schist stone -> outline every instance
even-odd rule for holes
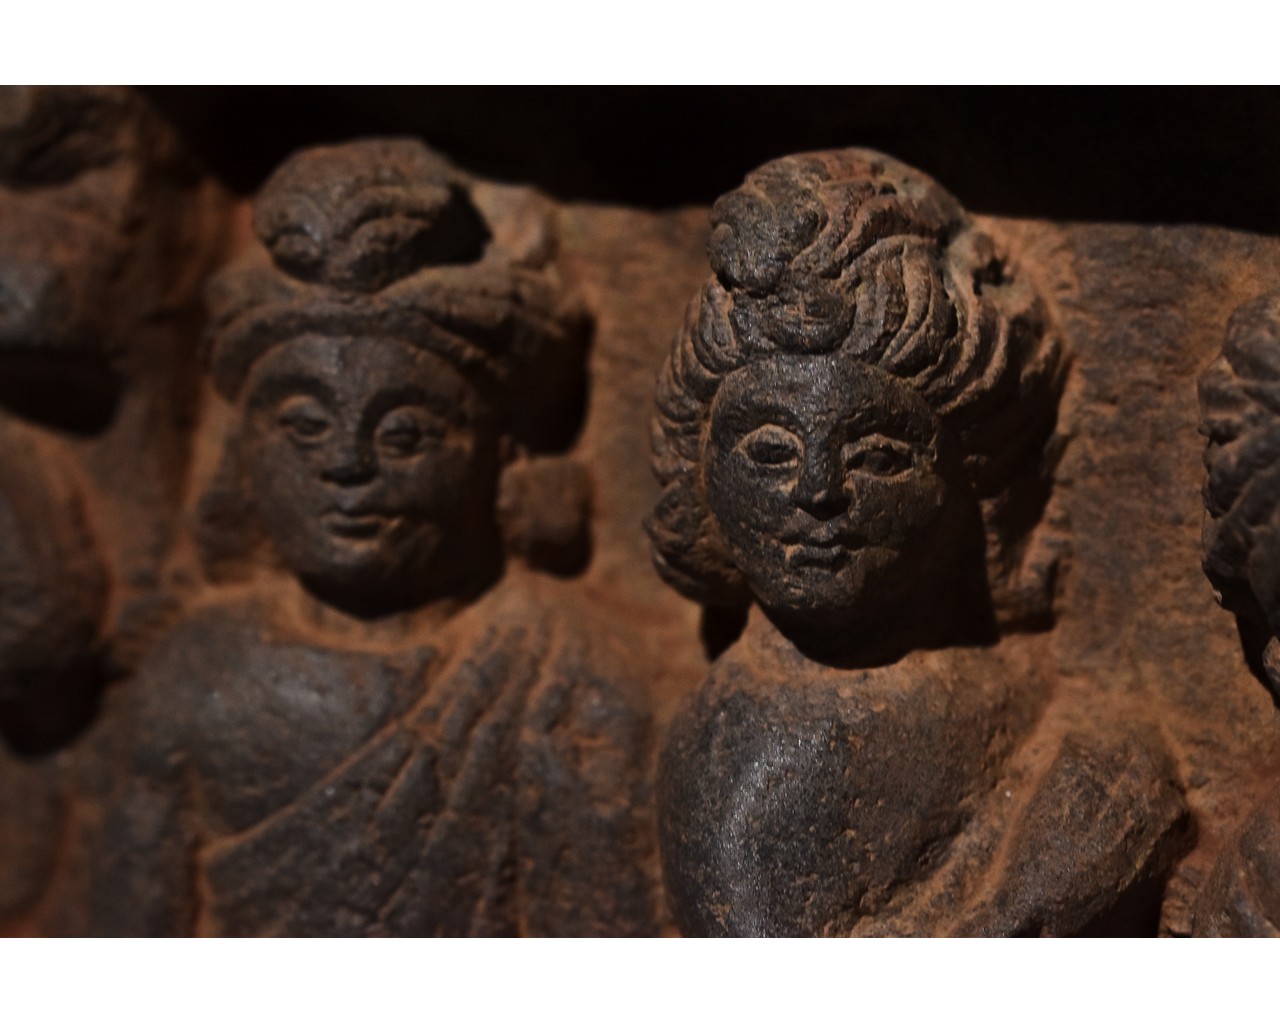
[[[1280,730],[1280,241],[1220,229],[1059,224],[979,216],[922,172],[868,149],[791,155],[759,167],[713,205],[663,212],[558,201],[532,188],[482,180],[414,138],[368,138],[298,150],[241,200],[204,172],[185,139],[133,90],[40,87],[0,90],[0,933],[16,935],[958,936],[1280,934]]]

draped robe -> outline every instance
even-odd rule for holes
[[[1052,705],[1048,680],[1036,678],[1039,656],[1007,640],[997,647],[915,651],[892,665],[861,669],[836,668],[810,661],[755,610],[744,634],[713,666],[710,677],[672,722],[659,766],[657,794],[664,880],[676,920],[686,934],[761,936],[863,935],[1061,935],[1088,931],[1155,932],[1160,886],[1186,842],[1189,818],[1175,769],[1158,736],[1138,725],[1067,721]]]
[[[119,724],[112,760],[120,779],[102,835],[91,888],[91,931],[110,934],[315,935],[640,935],[656,928],[646,780],[650,729],[616,663],[610,664],[589,632],[509,586],[494,592],[450,621],[438,636],[393,652],[331,649],[273,627],[268,609],[249,603],[202,612],[156,648],[112,716]]]

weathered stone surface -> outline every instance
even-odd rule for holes
[[[1224,609],[1236,614],[1243,657],[1263,685],[1277,695],[1277,627],[1280,623],[1276,584],[1278,568],[1275,527],[1280,495],[1275,466],[1280,434],[1275,398],[1280,366],[1280,306],[1273,292],[1245,303],[1235,310],[1228,323],[1221,354],[1200,377],[1201,431],[1206,437],[1204,498],[1207,512],[1203,536],[1204,569]],[[1205,935],[1275,935],[1280,913],[1280,847],[1277,843],[1277,803],[1268,792],[1238,831],[1228,838],[1195,905],[1195,931]]]
[[[0,409],[7,430],[36,436],[78,489],[96,546],[112,585],[102,629],[109,672],[129,668],[154,632],[153,621],[161,612],[164,562],[178,535],[178,517],[197,403],[198,374],[194,341],[200,325],[200,285],[221,256],[228,205],[219,187],[199,173],[167,126],[129,89],[6,88],[0,101]]]
[[[1072,521],[1072,564],[1065,580],[1056,644],[1061,690],[1072,693],[1086,721],[1106,707],[1110,718],[1140,717],[1157,723],[1178,756],[1196,831],[1195,847],[1174,872],[1162,912],[1162,930],[1177,935],[1191,931],[1191,907],[1218,846],[1247,811],[1265,777],[1257,772],[1274,754],[1274,709],[1249,672],[1232,619],[1220,610],[1199,566],[1203,438],[1197,434],[1196,376],[1215,359],[1232,309],[1263,291],[1280,255],[1273,240],[1207,228],[1080,227],[1019,229],[1021,238],[1035,233],[1038,266],[1052,266],[1045,257],[1071,257],[1059,292],[1064,325],[1079,355],[1062,417],[1074,427],[1060,470],[1064,506]]]
[[[178,537],[185,468],[198,397],[194,339],[199,327],[199,286],[220,255],[227,204],[221,190],[195,167],[172,132],[138,96],[128,90],[39,87],[0,89],[0,515],[0,833],[0,929],[28,929],[53,874],[74,850],[75,836],[68,831],[67,802],[75,797],[56,753],[92,721],[101,685],[134,665],[176,605],[163,569]]]
[[[482,182],[409,139],[313,149],[286,162],[252,204],[228,205],[127,91],[13,93],[0,120],[0,277],[7,297],[0,363],[0,637],[0,928],[19,934],[1272,934],[1277,918],[1273,786],[1280,760],[1268,674],[1270,620],[1224,588],[1225,612],[1200,568],[1202,453],[1195,380],[1217,358],[1232,311],[1274,288],[1280,261],[1276,240],[1211,228],[1039,223],[974,216],[917,171],[869,153],[834,153],[770,164],[715,208],[656,212],[556,202],[530,189]],[[236,255],[208,289],[205,383],[198,383],[196,295],[228,238]],[[683,391],[661,379],[660,483],[648,471],[655,383],[675,340]],[[1266,609],[1268,531],[1256,529],[1247,590]],[[869,548],[811,533],[779,548],[780,522],[865,534]],[[655,574],[642,520],[659,505],[660,567],[694,602]],[[860,477],[847,502],[821,479],[850,472]],[[117,676],[89,734],[93,692]],[[796,462],[796,489],[772,486]]]

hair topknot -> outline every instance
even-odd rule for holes
[[[466,192],[466,179],[450,163],[415,139],[369,139],[345,145],[307,150],[288,159],[270,176],[254,203],[253,228],[279,267],[296,279],[323,283],[344,291],[373,292],[428,265],[474,262],[481,255],[489,232]]]
[[[1274,560],[1276,536],[1267,544],[1260,543],[1265,534],[1276,534],[1280,489],[1280,293],[1272,293],[1239,306],[1229,320],[1221,353],[1200,379],[1201,432],[1209,441],[1204,457],[1207,475],[1203,493],[1207,512],[1203,534],[1204,570],[1220,596],[1223,606],[1257,625],[1268,625],[1274,633],[1279,627]]]
[[[932,179],[888,157],[867,150],[842,150],[785,157],[763,166],[714,204],[709,254],[713,275],[692,303],[659,378],[653,435],[654,467],[664,492],[648,526],[659,572],[682,593],[708,605],[737,605],[746,600],[745,582],[733,566],[705,504],[699,467],[711,403],[724,377],[742,366],[778,354],[834,354],[881,368],[915,388],[954,432],[988,524],[992,586],[1017,573],[1018,541],[993,528],[1009,491],[1017,482],[1041,471],[1042,453],[1052,433],[1067,360],[1036,292],[1004,261],[990,237],[975,229],[959,203]]]
[[[444,357],[489,389],[511,433],[535,449],[559,446],[576,425],[567,426],[564,411],[580,404],[589,324],[581,308],[562,285],[548,244],[535,255],[510,250],[501,240],[502,226],[489,223],[475,199],[474,182],[416,139],[374,139],[302,151],[288,159],[267,181],[253,206],[253,225],[261,245],[211,280],[206,293],[210,317],[203,351],[216,387],[227,398],[237,397],[254,363],[272,346],[309,332],[395,337]]]

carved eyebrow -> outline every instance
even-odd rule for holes
[[[874,429],[870,431],[845,438],[842,447],[856,451],[886,447],[918,453],[922,446],[920,442]]]
[[[370,186],[349,197],[341,206],[337,214],[336,235],[346,236],[365,223],[374,220],[388,218],[400,212],[397,208],[398,192],[384,187]]]
[[[931,424],[921,424],[918,419],[903,411],[878,408],[866,406],[854,410],[840,420],[840,426],[848,430],[857,431],[857,436],[850,436],[849,441],[878,435],[888,439],[919,446],[932,446],[936,440],[936,431]]]
[[[369,421],[376,422],[389,411],[402,405],[421,405],[456,426],[467,426],[471,424],[471,417],[465,408],[443,395],[409,384],[378,390],[367,404],[364,418]]]
[[[268,376],[254,389],[249,398],[249,405],[253,408],[261,408],[275,404],[287,397],[298,394],[308,395],[331,407],[336,403],[332,389],[323,381],[317,378],[303,374],[284,374]]]
[[[752,396],[727,411],[731,422],[738,428],[752,428],[769,423],[797,432],[804,428],[796,409],[773,395]]]

